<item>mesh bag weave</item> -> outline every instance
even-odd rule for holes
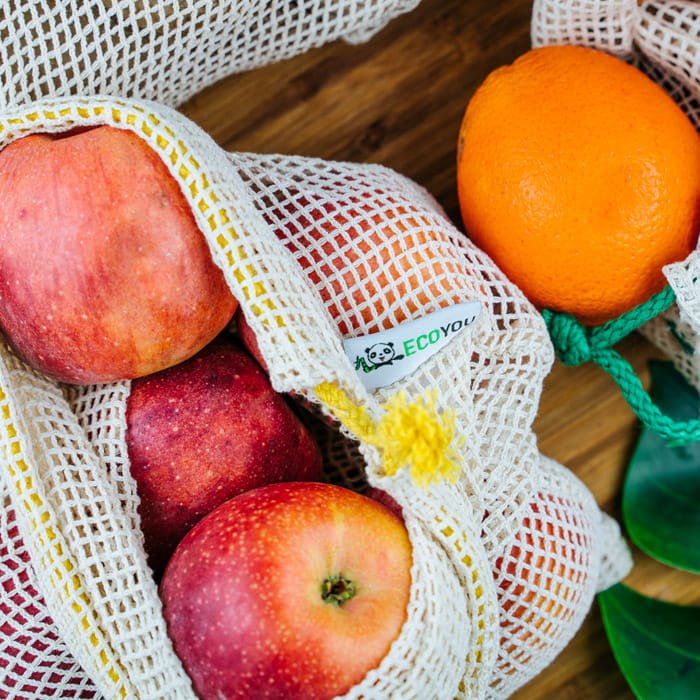
[[[533,3],[532,28],[532,46],[567,43],[585,45],[609,52],[637,66],[665,89],[683,109],[696,127],[700,129],[700,5],[693,1],[649,0],[639,3],[635,0],[581,0],[577,1],[537,0]],[[665,267],[664,272],[676,298],[676,303],[641,328],[641,332],[664,352],[690,384],[700,389],[700,357],[697,351],[700,335],[700,258],[697,249],[686,260]]]
[[[276,390],[292,393],[315,414],[314,432],[324,452],[327,479],[362,491],[368,484],[385,489],[401,504],[413,547],[412,588],[407,620],[386,658],[345,698],[504,698],[550,662],[574,634],[596,591],[615,582],[629,570],[630,558],[615,522],[600,512],[587,489],[568,471],[539,454],[531,426],[553,354],[542,319],[487,258],[458,233],[428,192],[383,167],[254,154],[227,154],[172,108],[223,76],[288,57],[337,38],[360,42],[418,2],[242,2],[235,5],[202,0],[85,2],[7,2],[0,17],[0,148],[28,133],[64,131],[76,126],[106,124],[133,131],[158,153],[180,185],[255,335]],[[135,484],[130,476],[125,439],[125,409],[130,383],[80,387],[59,385],[24,364],[3,344],[0,348],[0,443],[5,461],[0,482],[0,698],[193,698],[190,683],[168,639],[156,586],[146,565]],[[399,383],[372,393],[364,388],[342,346],[342,335],[361,335],[460,301],[476,301],[483,307],[478,321]],[[386,453],[348,418],[357,410],[373,426],[389,413],[385,406],[402,391],[411,413],[433,389],[437,416],[453,411],[459,478],[420,488],[406,467],[388,474]],[[336,227],[339,202],[345,207],[344,231],[387,230],[395,282],[354,268],[357,251],[345,240],[333,240],[334,249],[309,250],[290,211],[301,203]],[[322,292],[327,258],[356,273],[335,276],[330,301]],[[399,252],[394,241],[409,237],[412,256]]]
[[[324,453],[328,480],[361,490],[370,484],[386,491],[401,505],[415,554],[407,622],[382,663],[345,695],[347,699],[503,698],[545,667],[575,634],[596,592],[625,576],[632,562],[615,522],[601,512],[586,487],[567,470],[540,454],[531,427],[554,355],[543,320],[515,286],[453,226],[435,200],[415,183],[383,166],[333,162],[297,157],[224,152],[200,129],[172,108],[148,100],[96,96],[49,98],[6,109],[0,116],[0,148],[28,133],[62,131],[102,123],[133,131],[158,153],[180,185],[212,252],[254,333],[274,387],[304,401],[315,416],[313,429]],[[155,583],[147,566],[138,521],[138,498],[129,472],[125,438],[125,405],[130,383],[81,387],[60,385],[25,365],[3,344],[0,368],[0,445],[3,453],[0,590],[6,641],[0,649],[0,692],[6,697],[192,698],[191,686],[168,640]],[[481,303],[479,318],[409,375],[375,392],[365,388],[342,344],[343,336],[360,335],[467,300]],[[435,449],[437,462],[449,449],[459,470],[455,480],[439,479],[424,489],[413,470],[433,466],[405,464],[371,433],[404,400],[403,419],[428,411],[428,429],[417,421],[402,442],[428,441],[446,414],[454,418],[454,440]],[[342,264],[357,254],[352,231],[381,232],[375,250],[362,256],[387,260],[382,274]],[[304,232],[326,222],[344,235],[329,236],[321,255],[309,245]],[[310,222],[299,228],[299,208]]]
[[[392,19],[416,7],[420,0],[248,0],[100,0],[7,0],[0,11],[0,108],[51,96],[98,94],[151,99],[167,105],[177,105],[223,77],[285,59],[340,38],[355,43],[366,41]]]

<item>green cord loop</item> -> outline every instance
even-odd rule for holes
[[[545,309],[542,313],[558,357],[563,364],[569,366],[577,366],[593,359],[594,349],[591,344],[591,335],[588,329],[578,322],[575,317],[567,313],[560,313]]]
[[[616,382],[627,402],[644,425],[658,434],[670,445],[678,445],[700,440],[700,420],[677,421],[665,415],[653,402],[629,363],[611,347],[617,342],[671,306],[675,300],[675,293],[668,287],[628,312],[599,326],[585,327],[571,315],[546,309],[542,313],[557,355],[562,363],[569,366],[575,366],[592,361],[604,369]]]

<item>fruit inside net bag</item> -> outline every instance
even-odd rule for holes
[[[382,166],[224,152],[198,127],[171,108],[148,101],[98,97],[44,100],[3,113],[1,148],[29,133],[54,132],[106,124],[134,132],[157,153],[179,184],[240,308],[240,330],[267,370],[276,390],[294,395],[315,415],[316,435],[324,453],[327,480],[361,491],[369,486],[384,491],[399,504],[413,547],[412,585],[406,623],[381,663],[343,698],[506,698],[548,664],[575,634],[596,593],[626,575],[632,560],[615,522],[599,510],[589,491],[573,474],[540,454],[531,426],[553,354],[542,318],[497,268],[454,227],[434,199],[415,183]],[[30,367],[3,345],[0,378],[3,501],[7,507],[2,523],[2,610],[10,642],[0,649],[0,665],[9,697],[23,697],[34,688],[43,697],[193,698],[189,680],[171,645],[139,528],[138,497],[130,474],[124,433],[129,381],[86,386],[61,384]],[[398,374],[383,375],[386,357],[365,352],[368,347],[392,342],[395,356],[414,362]],[[38,641],[37,629],[51,630]]]
[[[682,108],[696,127],[700,129],[700,8],[697,2],[672,0],[607,0],[603,2],[573,3],[560,0],[536,0],[533,5],[532,24],[532,46],[555,44],[575,44],[593,47],[620,57],[639,68],[665,89]],[[639,330],[672,360],[676,368],[692,386],[700,389],[700,357],[697,351],[700,335],[700,254],[696,249],[683,261],[665,266],[664,272],[669,284],[672,302]]]
[[[311,3],[300,3],[295,0],[238,0],[232,3],[221,0],[67,0],[57,3],[39,0],[5,3],[0,21],[0,107],[30,102],[43,97],[79,94],[99,94],[144,98],[175,106],[221,78],[285,59],[340,38],[352,43],[365,42],[392,19],[415,8],[420,0],[321,0]]]

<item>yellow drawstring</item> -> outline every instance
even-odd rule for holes
[[[456,449],[461,443],[461,436],[455,441],[455,411],[446,410],[439,414],[436,404],[437,391],[433,390],[411,403],[407,403],[404,392],[397,393],[381,407],[385,412],[377,423],[373,422],[364,407],[354,404],[343,390],[334,382],[324,382],[315,387],[315,393],[333,412],[336,418],[359,439],[381,449],[385,473],[390,476],[406,465],[414,483],[424,488],[441,480],[455,481],[462,468],[460,457]]]

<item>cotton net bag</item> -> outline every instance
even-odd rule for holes
[[[218,0],[7,0],[0,14],[0,107],[29,102],[40,98],[82,94],[104,94],[152,99],[166,105],[178,105],[222,77],[286,59],[340,38],[351,43],[365,42],[392,19],[417,7],[418,0]]]
[[[533,5],[531,32],[533,46],[552,44],[580,44],[606,51],[635,65],[663,87],[683,109],[696,127],[700,129],[700,5],[693,1],[649,0],[584,0],[578,1],[536,0]],[[663,269],[669,286],[650,306],[645,316],[652,318],[638,327],[640,332],[663,351],[692,386],[700,390],[700,355],[698,351],[700,332],[700,252],[696,249],[683,261],[668,265]],[[644,400],[638,406],[631,402],[644,422],[671,442],[681,442],[700,439],[700,426],[697,421],[675,424],[655,412]]]
[[[413,548],[412,586],[406,622],[385,659],[343,698],[505,698],[550,662],[576,633],[596,593],[624,576],[632,564],[616,523],[600,511],[588,489],[568,470],[540,454],[531,426],[554,355],[541,317],[499,270],[454,227],[434,199],[415,183],[382,166],[321,161],[316,159],[223,152],[202,130],[173,109],[148,100],[105,97],[44,99],[5,110],[0,119],[0,149],[26,134],[105,124],[135,132],[160,156],[178,182],[254,336],[274,387],[306,404],[324,453],[327,480],[362,491],[369,485],[384,490],[400,504]],[[190,682],[170,644],[156,587],[146,561],[139,525],[138,499],[125,445],[125,405],[131,383],[87,386],[63,386],[27,366],[3,342],[0,369],[0,447],[3,456],[0,537],[1,614],[0,689],[4,697],[193,698]],[[379,383],[380,363],[364,349],[389,341],[418,364]],[[344,238],[359,230],[371,249]],[[335,232],[318,241],[309,233],[319,228]]]

